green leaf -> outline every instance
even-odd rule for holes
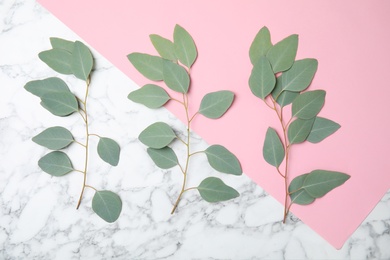
[[[53,49],[62,49],[67,51],[71,53],[73,52],[74,44],[74,42],[62,39],[60,38],[52,37],[50,38],[50,42],[51,44]]]
[[[39,167],[45,172],[53,176],[62,176],[74,170],[72,166],[71,162],[69,158],[65,153],[58,151],[54,151],[42,157],[38,162]]]
[[[267,27],[264,26],[264,27],[260,29],[252,43],[250,47],[249,53],[250,59],[253,65],[257,63],[261,56],[265,56],[270,48],[272,47],[272,45],[270,37],[270,33]]]
[[[209,163],[212,168],[220,172],[230,174],[237,175],[241,175],[242,171],[241,166],[237,158],[237,157],[224,147],[220,145],[214,145],[210,146],[204,151],[207,157]]]
[[[147,151],[149,155],[154,162],[157,166],[163,169],[168,169],[173,167],[177,165],[178,164],[178,160],[176,155],[174,151],[169,147],[165,147],[160,149],[148,148]]]
[[[271,93],[275,86],[276,80],[270,64],[268,60],[265,56],[262,56],[254,66],[252,70],[251,75],[249,81],[249,85],[251,90],[254,95],[262,99],[263,99]]]
[[[288,190],[290,194],[291,202],[297,204],[302,205],[306,205],[311,204],[315,200],[306,190],[302,188],[304,182],[308,174],[305,174],[298,176],[292,180],[289,186]]]
[[[162,87],[152,84],[147,84],[141,88],[132,92],[128,95],[128,97],[131,101],[142,104],[148,107],[149,108],[155,109],[160,107],[164,105],[170,98],[170,97],[167,93]]]
[[[309,173],[304,182],[303,187],[312,197],[317,198],[322,197],[330,191],[339,186],[345,183],[350,177],[349,175],[340,172],[321,170],[315,170]]]
[[[119,196],[111,191],[104,190],[102,191],[96,191],[96,192],[92,200],[92,208],[95,213],[104,220],[109,223],[115,222],[118,219],[122,209],[122,202]]]
[[[93,58],[91,53],[88,47],[81,42],[77,40],[74,44],[74,48],[72,54],[72,59],[71,66],[73,74],[78,78],[82,80],[87,81],[90,73],[92,71],[93,63]]]
[[[53,114],[59,116],[66,116],[78,111],[78,103],[76,97],[72,93],[68,91],[69,92],[56,92],[44,94],[41,99],[42,99],[41,105]]]
[[[272,95],[273,97],[281,107],[283,107],[290,104],[294,101],[297,96],[299,96],[299,92],[283,91],[282,86],[282,84],[283,74],[277,78],[276,81],[276,85],[272,92]]]
[[[276,167],[279,167],[283,160],[285,156],[285,152],[284,147],[277,133],[273,128],[269,127],[266,133],[266,135],[263,147],[263,156],[266,162]]]
[[[132,64],[142,75],[151,80],[158,81],[164,80],[163,79],[163,60],[161,57],[149,55],[150,54],[136,53],[132,53],[127,56],[129,60]]]
[[[213,177],[209,177],[205,179],[204,179],[197,188],[201,196],[205,201],[210,202],[217,202],[229,200],[237,197],[240,195],[236,190],[229,186],[224,183],[221,179]]]
[[[320,142],[337,131],[341,126],[337,123],[331,120],[324,118],[320,117],[316,117],[311,131],[308,137],[307,136],[307,141],[311,142],[312,143],[316,143]]]
[[[234,98],[234,93],[230,91],[222,90],[224,91],[219,91],[206,94],[203,98],[201,102],[200,107],[198,112],[208,118],[210,118],[214,119],[219,118],[228,110],[232,103]]]
[[[98,154],[102,160],[113,166],[117,166],[119,161],[120,153],[120,146],[113,140],[109,138],[103,137],[102,136],[99,140],[97,148]]]
[[[297,92],[303,91],[305,89],[309,86],[317,70],[318,65],[318,61],[315,59],[304,59],[302,60],[295,61],[291,68],[283,73],[282,84],[282,89],[285,90]]]
[[[293,64],[296,56],[298,44],[298,35],[293,34],[289,36],[276,44],[270,48],[267,54],[267,57],[271,64],[273,69],[274,73],[276,73],[288,70]]]
[[[174,39],[174,47],[175,53],[178,58],[180,62],[189,68],[192,66],[197,57],[197,52],[195,44],[193,39],[189,33],[182,27],[180,25],[176,25],[174,29],[174,33],[173,37]]]
[[[306,120],[300,119],[298,118],[292,122],[288,128],[288,139],[291,145],[292,144],[301,143],[306,140],[313,126],[313,124],[315,119],[314,118]]]
[[[140,133],[139,137],[138,137],[141,142],[147,146],[152,147],[150,148],[160,149],[166,146],[170,143],[172,142],[172,140],[176,138],[176,136],[171,127],[167,124],[163,122],[158,122],[149,126]]]
[[[153,34],[149,36],[153,45],[162,58],[176,62],[178,60],[177,59],[174,48],[174,43],[169,40],[158,35],[154,34]]]
[[[49,93],[58,92],[66,92],[70,91],[67,85],[62,79],[55,77],[50,77],[52,78],[48,78],[41,80],[36,80],[28,82],[24,87],[25,89],[34,95],[41,97],[45,94]]]
[[[163,63],[163,79],[167,86],[171,89],[177,92],[182,93],[187,93],[190,83],[190,78],[186,70],[181,66],[168,60],[164,60]]]
[[[63,127],[55,126],[57,127],[51,127],[43,131],[39,134],[33,137],[32,140],[36,143],[49,149],[56,150],[58,150],[66,147],[71,143],[75,140],[74,139],[70,131]]]
[[[316,90],[314,91],[308,91],[299,95],[293,102],[292,105],[292,116],[295,116],[302,119],[310,119],[314,117],[319,113],[323,106],[324,105],[326,92],[323,90]]]
[[[61,49],[50,49],[52,50],[47,50],[39,53],[38,55],[40,59],[44,62],[52,69],[57,72],[62,74],[69,75],[73,74],[71,67],[72,54],[69,52],[65,50]]]

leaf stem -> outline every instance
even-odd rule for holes
[[[183,105],[185,104],[181,101],[177,99],[171,97],[170,99],[173,101],[175,101]]]
[[[88,136],[95,136],[99,138],[101,138],[101,136],[97,134],[91,133],[89,133]]]
[[[82,143],[75,140],[72,141],[84,147],[86,147],[85,144]]]
[[[92,189],[96,191],[96,192],[99,191],[95,188],[89,185],[86,185],[84,186]]]
[[[206,151],[199,151],[189,154],[190,157],[196,154],[203,153]]]

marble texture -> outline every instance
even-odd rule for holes
[[[137,88],[136,84],[91,48],[96,62],[91,85],[89,105],[91,131],[114,139],[122,146],[121,159],[117,167],[111,167],[100,160],[94,150],[98,140],[92,138],[88,183],[100,189],[112,190],[121,196],[123,203],[122,213],[118,221],[108,225],[91,211],[92,191],[87,189],[79,211],[75,209],[82,184],[82,176],[76,172],[60,178],[53,178],[39,169],[37,162],[48,150],[31,142],[31,137],[48,127],[58,125],[67,127],[82,140],[83,131],[81,118],[76,114],[65,118],[55,117],[40,106],[38,98],[25,91],[23,87],[27,81],[58,75],[38,59],[37,55],[40,51],[50,48],[49,37],[55,36],[73,40],[82,40],[70,30],[33,0],[2,0],[0,4],[0,222],[0,259],[238,259],[390,259],[390,191],[386,194],[367,218],[339,251],[335,249],[303,223],[291,215],[287,225],[281,224],[282,206],[247,177],[227,176],[213,171],[208,165],[204,156],[197,156],[191,161],[188,186],[196,186],[205,176],[218,176],[241,193],[240,197],[224,203],[210,204],[200,199],[196,191],[186,192],[175,214],[171,216],[170,211],[180,189],[182,177],[178,169],[162,170],[155,166],[146,153],[146,149],[137,139],[138,134],[148,125],[157,121],[165,121],[181,134],[185,131],[185,126],[166,109],[151,110],[127,100],[128,93]],[[83,150],[75,144],[67,149],[75,167],[83,163]],[[85,91],[82,82],[74,78],[60,75],[77,95]],[[194,150],[204,149],[209,145],[194,133],[192,137]],[[179,153],[185,149],[177,142],[173,147]]]

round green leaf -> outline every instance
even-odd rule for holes
[[[276,81],[276,85],[272,92],[272,95],[273,97],[281,107],[291,104],[300,93],[299,92],[283,91],[282,87],[283,75],[283,74],[277,78]]]
[[[47,129],[43,131],[39,134],[33,137],[32,140],[36,143],[49,149],[56,150],[64,148],[74,141],[74,139],[70,131],[63,127],[55,126],[57,127],[52,127]]]
[[[337,123],[331,120],[324,118],[320,117],[316,117],[311,131],[308,137],[307,136],[307,141],[311,142],[312,143],[316,143],[320,142],[337,131],[341,126]]]
[[[236,190],[231,187],[227,185],[221,180],[218,178],[213,177],[209,177],[205,179],[204,179],[197,188],[202,198],[208,202],[213,203],[213,202],[217,202],[229,200],[237,197],[240,195]]]
[[[78,111],[78,103],[76,97],[71,92],[67,91],[68,92],[56,92],[44,94],[41,99],[42,99],[42,103],[41,101],[42,106],[48,110],[53,114],[59,116],[66,116]]]
[[[49,93],[58,92],[66,92],[70,91],[67,85],[62,79],[55,77],[50,77],[52,78],[48,78],[41,80],[36,80],[28,82],[24,87],[25,89],[34,95],[41,97],[45,94]]]
[[[318,61],[315,59],[305,59],[301,60],[295,61],[291,68],[283,73],[282,84],[282,89],[295,92],[300,92],[307,88],[310,84],[317,70],[318,65]]]
[[[209,163],[211,167],[220,172],[230,174],[237,175],[241,175],[242,171],[241,166],[237,158],[237,157],[224,147],[220,145],[213,145],[209,147],[204,151],[207,157]]]
[[[311,204],[315,200],[306,190],[302,188],[304,182],[308,174],[305,174],[298,176],[292,180],[289,186],[288,190],[290,194],[291,202],[297,204],[302,205],[306,205]]]
[[[69,158],[65,153],[59,151],[55,151],[48,154],[41,158],[38,162],[39,167],[45,172],[53,176],[62,176],[74,170],[73,169],[71,162]]]
[[[38,55],[40,59],[44,62],[52,69],[57,72],[62,74],[69,75],[73,73],[71,67],[72,54],[69,52],[63,49],[52,49],[50,50],[44,51],[39,53]]]
[[[62,39],[60,38],[52,37],[50,38],[50,42],[51,44],[53,49],[62,49],[67,51],[71,53],[73,52],[74,44],[74,42]]]
[[[224,91],[219,91],[206,94],[203,98],[201,102],[200,107],[198,112],[206,117],[214,119],[219,118],[226,112],[231,105],[233,101],[234,97],[234,93],[230,91],[222,90]]]
[[[270,33],[267,27],[263,26],[265,27],[261,28],[255,37],[250,47],[249,53],[250,59],[253,65],[257,63],[261,56],[265,56],[270,48],[272,47],[272,45],[270,37]]]
[[[168,169],[173,167],[177,165],[178,164],[178,160],[176,155],[174,151],[169,147],[165,147],[160,149],[148,148],[147,151],[149,155],[154,162],[157,166],[163,169]]]
[[[158,122],[149,126],[144,130],[140,133],[139,137],[138,137],[141,142],[147,146],[152,147],[150,148],[160,149],[166,146],[170,143],[173,142],[171,141],[177,137],[171,127],[167,124],[163,122]]]
[[[313,91],[308,91],[299,95],[293,102],[292,105],[292,116],[294,116],[303,119],[310,119],[314,117],[319,113],[323,106],[324,105],[326,92],[323,90],[315,90]]]
[[[271,165],[277,167],[279,167],[283,160],[285,156],[285,152],[284,147],[277,133],[273,128],[269,127],[266,133],[266,135],[263,147],[263,156],[266,162],[267,162]]]
[[[306,120],[300,119],[298,118],[292,122],[288,128],[288,139],[290,143],[290,144],[301,143],[305,141],[309,134],[312,128],[314,122],[314,118]]]
[[[252,70],[251,75],[249,81],[249,85],[251,90],[254,95],[262,99],[263,99],[271,93],[275,86],[276,80],[270,64],[268,60],[265,56],[262,56],[254,66]]]
[[[88,78],[93,66],[93,58],[91,53],[89,49],[86,45],[79,41],[74,42],[74,48],[72,54],[71,68],[73,73],[76,77],[85,81],[87,81]]]
[[[122,202],[119,196],[111,191],[104,190],[102,191],[96,191],[96,192],[92,200],[92,208],[95,213],[104,220],[109,223],[115,222],[118,219],[122,209]]]
[[[128,98],[134,102],[142,104],[148,107],[153,109],[158,108],[164,105],[170,98],[170,97],[164,89],[159,86],[152,84],[147,84],[141,88],[132,92],[128,95]]]
[[[117,166],[119,161],[120,153],[120,148],[118,144],[113,140],[109,138],[101,137],[99,140],[97,148],[98,154],[102,160],[113,166]]]
[[[164,80],[163,79],[163,60],[161,57],[149,55],[150,54],[136,53],[132,53],[127,56],[129,60],[132,64],[142,75],[151,80],[158,81]]]
[[[308,175],[304,181],[303,187],[312,197],[317,198],[322,197],[330,191],[339,186],[345,183],[350,177],[349,175],[340,172],[321,170],[315,170],[308,174]]]
[[[150,34],[150,39],[153,45],[162,58],[176,62],[178,60],[177,59],[174,48],[174,43],[169,40],[158,35],[154,34],[152,34],[151,36]]]
[[[289,36],[272,46],[269,50],[266,55],[272,66],[274,73],[276,73],[288,70],[293,64],[296,56],[298,44],[298,35],[293,34]]]
[[[169,88],[177,92],[182,93],[187,93],[190,83],[190,78],[186,70],[181,66],[168,60],[164,60],[163,63],[163,77],[164,81]]]
[[[182,27],[180,25],[176,25],[174,29],[174,36],[173,34],[174,41],[174,47],[175,53],[181,63],[190,68],[196,59],[197,57],[197,52],[195,44],[193,39],[189,33]]]

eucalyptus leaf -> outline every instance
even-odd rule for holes
[[[313,197],[304,189],[302,187],[306,178],[309,174],[304,174],[299,176],[298,176],[292,180],[289,186],[288,190],[290,194],[291,202],[297,204],[302,205],[306,205],[311,204],[316,199]]]
[[[82,80],[87,81],[90,74],[92,70],[93,64],[93,58],[91,53],[89,49],[86,45],[79,41],[74,42],[74,48],[72,54],[72,59],[71,66],[73,74],[78,78]]]
[[[261,56],[258,61],[253,67],[249,81],[249,85],[251,90],[254,95],[264,100],[266,96],[267,96],[271,93],[275,86],[276,81],[274,73],[268,60],[265,56]]]
[[[173,42],[167,39],[155,34],[151,34],[150,37],[152,43],[155,48],[162,58],[175,62],[177,61],[177,57],[176,56]]]
[[[295,144],[304,142],[310,133],[311,129],[312,129],[315,118],[310,119],[306,120],[298,118],[292,122],[288,128],[288,139],[290,143],[291,144]]]
[[[57,116],[67,116],[73,113],[78,111],[78,103],[76,97],[71,92],[67,91],[68,92],[56,92],[44,94],[41,98],[42,102],[41,101],[42,106],[52,113],[53,114]]]
[[[228,110],[232,103],[234,98],[234,93],[230,91],[222,90],[224,91],[219,91],[206,94],[203,98],[201,102],[200,107],[198,112],[208,118],[210,118],[214,119],[219,118]]]
[[[190,78],[186,70],[181,66],[168,60],[164,60],[163,63],[163,79],[167,86],[171,89],[177,92],[182,93],[187,93],[190,83]]]
[[[120,153],[120,146],[113,140],[109,138],[104,137],[100,137],[97,148],[98,154],[102,160],[113,166],[117,166],[119,161]]]
[[[236,190],[229,186],[224,183],[221,179],[213,177],[209,177],[205,179],[204,179],[197,188],[202,198],[206,201],[211,203],[229,200],[235,198],[239,196],[239,194]]]
[[[299,96],[299,92],[283,91],[282,85],[283,77],[283,73],[281,76],[277,77],[276,81],[276,85],[272,92],[272,96],[282,108],[290,104],[294,101],[297,96]]]
[[[52,50],[47,50],[39,53],[38,55],[40,59],[44,62],[52,69],[57,72],[62,74],[69,75],[73,74],[71,67],[72,53],[67,51],[63,49],[50,49]]]
[[[111,191],[104,190],[102,191],[96,191],[96,192],[92,200],[92,208],[95,213],[104,220],[109,223],[115,222],[118,219],[122,209],[122,202],[119,196]]]
[[[276,73],[288,70],[293,64],[296,56],[298,44],[298,35],[294,34],[289,36],[272,46],[269,50],[266,55],[272,66],[274,73]]]
[[[176,138],[176,136],[171,127],[167,124],[163,122],[157,122],[149,126],[140,133],[139,137],[138,137],[141,142],[147,146],[152,147],[150,148],[160,149],[166,146],[170,143],[172,142],[172,140]]]
[[[174,47],[175,53],[180,62],[189,68],[192,66],[195,61],[197,57],[197,52],[195,44],[193,39],[189,33],[182,27],[180,25],[176,25],[174,29],[174,36],[173,34],[174,42]]]
[[[341,126],[337,123],[331,120],[324,118],[320,117],[316,117],[311,131],[308,137],[307,136],[307,141],[308,141],[312,143],[318,143],[320,142],[337,131]]]
[[[173,167],[177,165],[178,164],[178,160],[176,155],[174,151],[169,147],[165,147],[160,149],[148,148],[147,151],[149,155],[154,162],[157,166],[163,169],[168,169]]]
[[[74,44],[74,42],[59,38],[53,37],[50,38],[50,42],[51,44],[53,49],[62,49],[67,51],[71,53],[73,52]]]
[[[170,100],[170,96],[168,94],[162,87],[152,84],[147,84],[141,88],[132,92],[128,95],[128,98],[134,102],[142,104],[150,108],[154,109],[158,108],[162,106],[169,100]]]
[[[129,60],[133,65],[142,75],[151,80],[155,81],[159,81],[163,80],[163,58],[157,56],[153,56],[148,54],[138,53],[132,53],[127,56]]]
[[[272,45],[270,37],[270,33],[267,27],[263,26],[265,27],[261,28],[255,37],[250,47],[249,54],[251,62],[254,66],[257,63],[261,56],[265,56],[270,48],[272,47]]]
[[[54,151],[42,157],[38,162],[39,167],[45,172],[53,176],[59,177],[64,175],[74,170],[72,166],[71,162],[69,158],[64,152],[58,151]]]
[[[291,68],[283,73],[282,84],[282,89],[288,91],[299,92],[305,90],[310,84],[317,70],[318,65],[318,61],[315,59],[305,59],[301,60],[295,61]]]
[[[313,91],[308,91],[301,94],[293,101],[292,106],[292,116],[295,116],[302,119],[310,119],[314,117],[319,113],[323,106],[324,105],[326,92],[323,90],[315,90]]]
[[[55,127],[51,127],[43,131],[37,135],[32,138],[33,139],[31,140],[40,145],[52,150],[57,150],[62,149],[66,147],[74,141],[74,139],[71,132],[65,128],[63,127],[57,126]]]
[[[220,172],[230,174],[237,175],[241,175],[242,171],[241,166],[236,156],[227,149],[224,147],[220,145],[214,145],[210,146],[204,151],[207,157],[209,163],[212,168]]]
[[[273,128],[269,127],[266,133],[266,135],[263,147],[263,156],[266,162],[267,162],[271,165],[277,167],[279,167],[283,160],[285,156],[285,152],[284,147],[277,133]]]
[[[41,80],[36,80],[28,82],[24,87],[25,89],[34,95],[41,97],[46,94],[48,93],[59,92],[70,92],[70,91],[67,85],[62,79],[55,77],[51,77]]]
[[[303,187],[312,197],[317,198],[322,197],[330,191],[339,186],[345,183],[350,177],[349,175],[339,172],[333,171],[319,170],[315,170],[309,173],[304,182]]]

